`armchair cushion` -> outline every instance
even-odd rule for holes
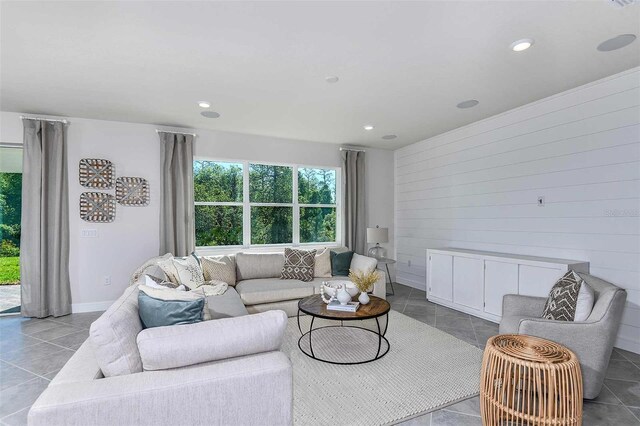
[[[278,350],[282,344],[287,323],[287,315],[282,311],[275,310],[253,315],[207,321],[194,324],[152,328],[142,331],[136,339],[142,360],[142,366],[145,371],[171,369],[213,361],[259,353]]]

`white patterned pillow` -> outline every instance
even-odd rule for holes
[[[284,254],[285,260],[281,275],[281,279],[295,279],[307,282],[312,281],[314,277],[315,255],[317,250],[305,250],[286,248]]]
[[[235,286],[236,282],[236,265],[234,256],[204,256],[200,258],[205,281],[221,281],[227,283],[228,285]]]
[[[185,258],[171,258],[158,263],[171,282],[180,285],[184,285],[191,290],[192,290],[204,284],[204,278],[202,270],[197,260],[194,256],[188,256]]]

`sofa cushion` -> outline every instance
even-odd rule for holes
[[[217,319],[241,316],[249,314],[236,290],[232,287],[229,287],[226,292],[221,295],[211,296],[207,297],[207,307],[212,318],[213,319]]]
[[[237,281],[247,280],[261,278],[279,278],[284,264],[284,255],[280,253],[244,253],[240,252],[236,254]]]
[[[130,374],[142,371],[142,363],[136,341],[137,335],[143,329],[138,312],[138,286],[131,286],[126,289],[122,296],[101,315],[90,327],[90,337],[94,346],[96,359],[105,377]]]
[[[215,280],[225,282],[231,286],[235,286],[236,282],[236,269],[235,256],[226,256],[204,256],[200,258],[205,281],[211,281]]]
[[[332,275],[337,276],[348,276],[352,258],[353,256],[353,252],[349,251],[341,253],[338,253],[334,251],[331,251],[331,259]]]
[[[372,257],[364,256],[354,253],[351,261],[349,269],[352,271],[360,271],[365,274],[370,274],[376,269],[377,265],[377,260]]]
[[[236,289],[241,299],[245,305],[250,305],[274,302],[287,300],[300,299],[314,294],[314,284],[302,282],[297,280],[287,280],[268,278],[247,280],[238,283]]]
[[[294,249],[286,247],[284,253],[284,257],[285,259],[280,278],[283,279],[293,279],[308,282],[313,280],[314,276],[315,255],[316,249],[310,250]]]
[[[331,265],[330,248],[325,248],[316,253],[315,259],[314,272],[314,278],[318,277],[323,278],[331,277]]]

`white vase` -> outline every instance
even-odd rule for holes
[[[368,292],[361,292],[359,297],[358,298],[360,304],[365,305],[369,303],[370,301],[370,299],[367,293]]]
[[[359,291],[355,284],[351,283],[347,283],[346,286],[346,290],[352,298],[358,295]]]
[[[338,291],[337,296],[337,298],[341,305],[345,305],[351,301],[351,297],[347,291],[345,289],[343,285]]]

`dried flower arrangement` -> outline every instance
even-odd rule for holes
[[[362,292],[366,292],[376,283],[379,278],[379,271],[375,270],[369,273],[359,270],[354,270],[349,269],[349,277],[354,283],[358,289]]]

